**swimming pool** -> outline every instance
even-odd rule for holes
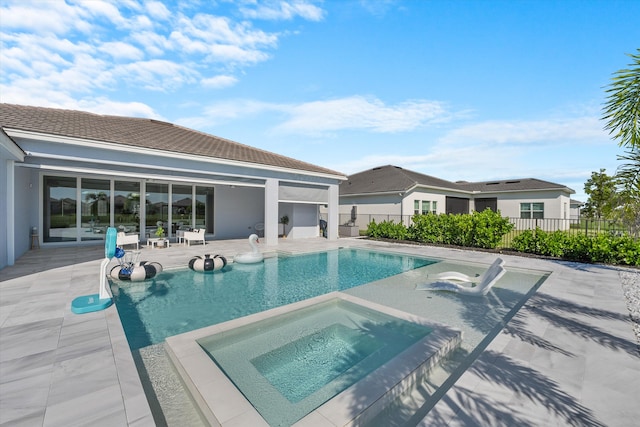
[[[320,296],[232,321],[167,338],[167,350],[189,388],[213,425],[229,422],[246,423],[259,417],[255,410],[272,426],[288,426],[299,420],[306,425],[312,425],[317,417],[329,419],[336,425],[346,425],[357,418],[359,424],[377,414],[385,404],[411,386],[420,372],[425,372],[460,343],[461,333],[438,324],[337,292]],[[207,353],[215,362],[206,363]]]
[[[356,249],[343,248],[331,251],[293,256],[280,256],[265,259],[263,263],[248,265],[232,264],[212,274],[205,274],[187,269],[165,271],[152,280],[143,282],[115,282],[119,285],[114,290],[115,302],[131,349],[137,349],[161,342],[167,337],[335,291],[341,291],[435,263],[438,260]]]
[[[185,410],[192,403],[177,396],[185,391],[168,389],[172,368],[165,360],[163,344],[154,344],[143,347],[145,343],[160,342],[164,339],[147,324],[154,317],[146,315],[148,310],[156,310],[167,315],[169,323],[177,321],[170,312],[177,302],[171,302],[164,296],[173,293],[180,296],[182,291],[195,293],[197,299],[205,299],[220,320],[209,320],[210,324],[219,323],[229,319],[263,311],[276,306],[276,301],[291,301],[290,288],[309,288],[316,295],[337,290],[388,307],[396,309],[462,330],[465,335],[459,350],[440,372],[420,384],[428,385],[428,390],[418,387],[415,392],[401,396],[373,421],[373,425],[389,425],[416,412],[426,411],[465,368],[493,338],[507,321],[546,278],[547,272],[523,270],[507,265],[507,273],[486,297],[474,298],[448,293],[428,293],[415,291],[415,285],[424,282],[428,275],[453,270],[474,276],[486,270],[487,265],[470,262],[428,259],[416,254],[421,248],[399,250],[394,253],[387,248],[388,253],[365,249],[333,251],[308,255],[281,256],[262,265],[247,266],[242,275],[254,278],[245,282],[246,291],[238,293],[240,297],[226,296],[237,317],[220,306],[227,294],[226,284],[234,288],[234,282],[222,279],[234,270],[212,275],[194,274],[184,287],[170,279],[179,277],[176,270],[147,283],[121,283],[122,289],[115,291],[117,306],[132,349],[137,348],[134,352],[143,379],[148,374],[151,384],[147,386],[155,390],[168,425],[184,426]],[[374,271],[388,262],[394,266],[385,278],[379,278],[385,274],[364,278],[360,276],[370,272],[355,268],[351,269],[356,279],[352,284],[335,282],[339,264],[349,265],[352,257],[371,258]],[[185,324],[176,329],[178,334],[202,326],[190,326],[194,318],[205,320],[209,314],[191,315],[185,307],[178,309],[187,312]],[[325,269],[317,275],[305,274],[291,281],[292,271],[310,272],[305,263],[322,263]],[[282,279],[280,285],[274,280],[275,285],[264,286],[254,279],[268,272],[269,277]],[[313,282],[325,276],[333,277],[333,282],[320,285]],[[244,305],[264,301],[266,309],[255,306],[247,310]],[[135,303],[142,308],[139,314],[122,314],[135,309]],[[300,268],[288,262],[298,259]],[[197,425],[197,420],[190,418],[190,425]],[[160,315],[159,324],[166,323]],[[135,336],[137,329],[143,332]],[[189,295],[182,295],[191,301]]]

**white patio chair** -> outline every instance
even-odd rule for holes
[[[443,280],[417,285],[415,290],[440,291],[449,291],[472,296],[483,296],[487,294],[491,288],[506,272],[502,264],[494,263],[487,271],[486,273],[479,277],[478,285],[474,287],[469,286],[465,286],[459,283]]]
[[[117,246],[122,248],[122,246],[127,245],[131,245],[135,244],[138,251],[139,247],[139,235],[137,234],[132,234],[128,235],[124,232],[118,232],[117,235],[116,244]]]
[[[190,246],[191,242],[200,242],[204,245],[206,244],[205,239],[205,229],[197,229],[199,230],[189,231],[185,231],[184,234],[184,241],[188,244],[186,245]]]

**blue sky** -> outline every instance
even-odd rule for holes
[[[612,74],[632,62],[627,55],[640,47],[640,1],[633,0],[377,1],[337,0],[235,1],[142,1],[0,0],[0,102],[84,110],[105,114],[150,117],[171,122],[349,174],[388,163],[451,181],[476,181],[533,177],[567,185],[576,191],[574,198],[585,201],[584,182],[603,167],[612,176],[624,151],[604,131],[600,113]]]

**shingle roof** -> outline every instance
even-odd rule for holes
[[[548,189],[559,190],[565,189],[571,192],[574,192],[566,186],[534,178],[524,178],[520,179],[515,179],[494,181],[476,182],[458,182],[460,188],[469,191],[492,192],[518,191],[535,190],[544,190]]]
[[[387,165],[360,172],[349,176],[347,180],[340,183],[340,195],[369,194],[395,192],[404,192],[415,186],[421,186],[441,188],[466,192],[498,192],[554,189],[552,190],[567,190],[573,194],[573,190],[563,185],[533,178],[479,182],[468,182],[464,181],[452,182],[404,169],[397,166]]]
[[[347,181],[343,181],[340,185],[340,195],[363,194],[406,191],[417,185],[450,189],[455,190],[460,190],[458,184],[430,176],[407,170],[397,166],[389,165],[378,167],[349,176]]]
[[[67,137],[84,139],[158,150],[202,156],[213,158],[265,165],[295,170],[340,176],[345,174],[328,169],[198,131],[169,123],[151,119],[103,115],[80,111],[48,108],[0,103],[0,128],[13,129]]]

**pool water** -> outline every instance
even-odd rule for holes
[[[199,344],[225,373],[242,393],[271,425],[290,425],[355,383],[359,381],[432,332],[429,326],[408,321],[339,299],[334,299],[259,322],[197,340]]]
[[[186,269],[163,272],[148,282],[115,282],[114,299],[131,349],[135,350],[162,342],[167,337],[332,292],[345,290],[367,283],[373,282],[432,264],[438,261],[418,257],[355,249],[340,249],[331,251],[293,256],[280,256],[266,259],[263,263],[246,265],[232,264],[212,274],[205,274]]]

